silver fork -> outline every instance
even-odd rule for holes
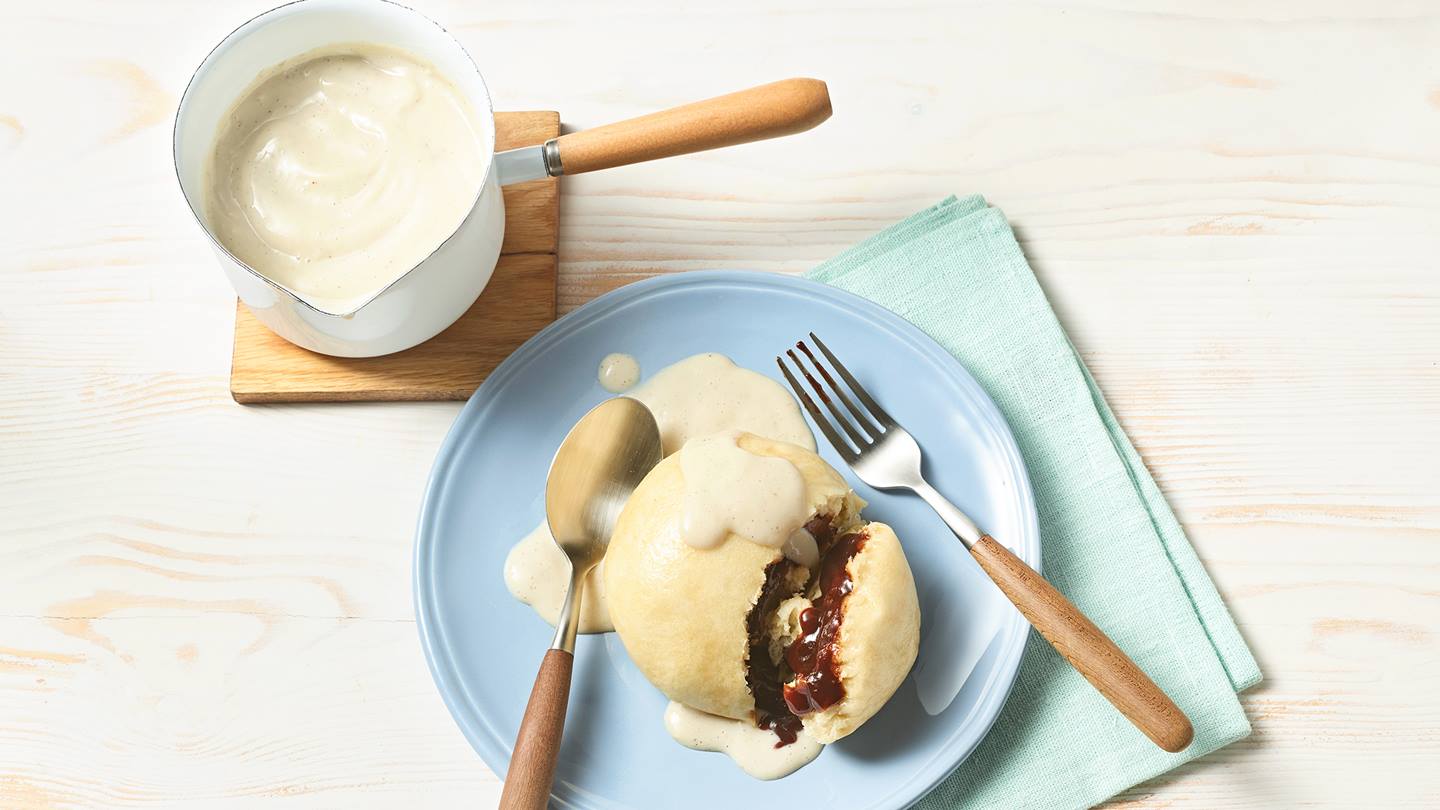
[[[1108,700],[1159,747],[1172,753],[1185,749],[1193,739],[1193,729],[1186,715],[1121,649],[1049,582],[982,530],[922,477],[922,453],[918,442],[886,412],[812,331],[809,338],[846,385],[842,387],[804,341],[796,344],[809,366],[791,349],[785,354],[831,415],[827,419],[780,355],[775,359],[790,386],[824,436],[861,480],[878,489],[908,489],[922,497],[938,514],[1005,595],[1045,639]],[[810,373],[812,367],[825,384]],[[846,394],[847,387],[859,404]]]

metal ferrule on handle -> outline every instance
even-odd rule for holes
[[[551,177],[558,177],[564,174],[563,166],[560,155],[558,139],[552,138],[543,143],[542,154],[546,174]]]

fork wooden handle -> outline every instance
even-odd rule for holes
[[[1162,690],[1107,636],[1051,584],[1007,549],[986,534],[970,550],[984,570],[1025,617],[1060,654],[1138,728],[1163,750],[1176,753],[1187,747],[1193,739],[1193,728],[1188,718]]]
[[[503,810],[545,810],[549,801],[558,751],[561,743],[568,702],[574,658],[572,653],[552,648],[545,655],[535,681],[517,737],[503,788],[499,807]]]

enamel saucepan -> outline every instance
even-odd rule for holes
[[[301,0],[257,16],[227,36],[200,65],[181,99],[174,130],[174,159],[182,192],[240,298],[261,322],[290,342],[323,354],[357,357],[391,354],[426,341],[458,319],[484,290],[500,254],[505,215],[500,186],[528,180],[587,172],[810,130],[832,112],[825,83],[812,79],[789,79],[614,124],[567,134],[543,144],[493,155],[469,214],[450,236],[422,261],[353,308],[334,312],[261,275],[229,252],[216,238],[204,212],[204,168],[219,125],[236,100],[264,69],[332,43],[370,42],[398,47],[432,62],[472,104],[492,153],[495,134],[491,97],[481,73],[461,44],[440,26],[415,11],[386,0]]]

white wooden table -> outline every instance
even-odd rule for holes
[[[416,2],[472,48],[502,109],[554,108],[578,128],[781,77],[812,74],[830,81],[836,117],[810,135],[564,181],[561,310],[651,273],[732,266],[797,273],[944,194],[980,191],[1009,214],[1056,309],[1175,508],[1258,655],[1268,680],[1244,698],[1254,737],[1122,796],[1129,807],[1436,806],[1440,801],[1440,75],[1440,6],[1428,1],[922,3],[889,10],[738,0],[681,11],[666,2]],[[431,459],[458,404],[238,407],[226,393],[233,298],[177,193],[169,158],[170,116],[191,70],[222,35],[275,0],[222,3],[5,2],[0,23],[0,807],[336,806],[491,807],[500,789],[447,716],[423,663],[412,618],[409,570],[413,522]]]

